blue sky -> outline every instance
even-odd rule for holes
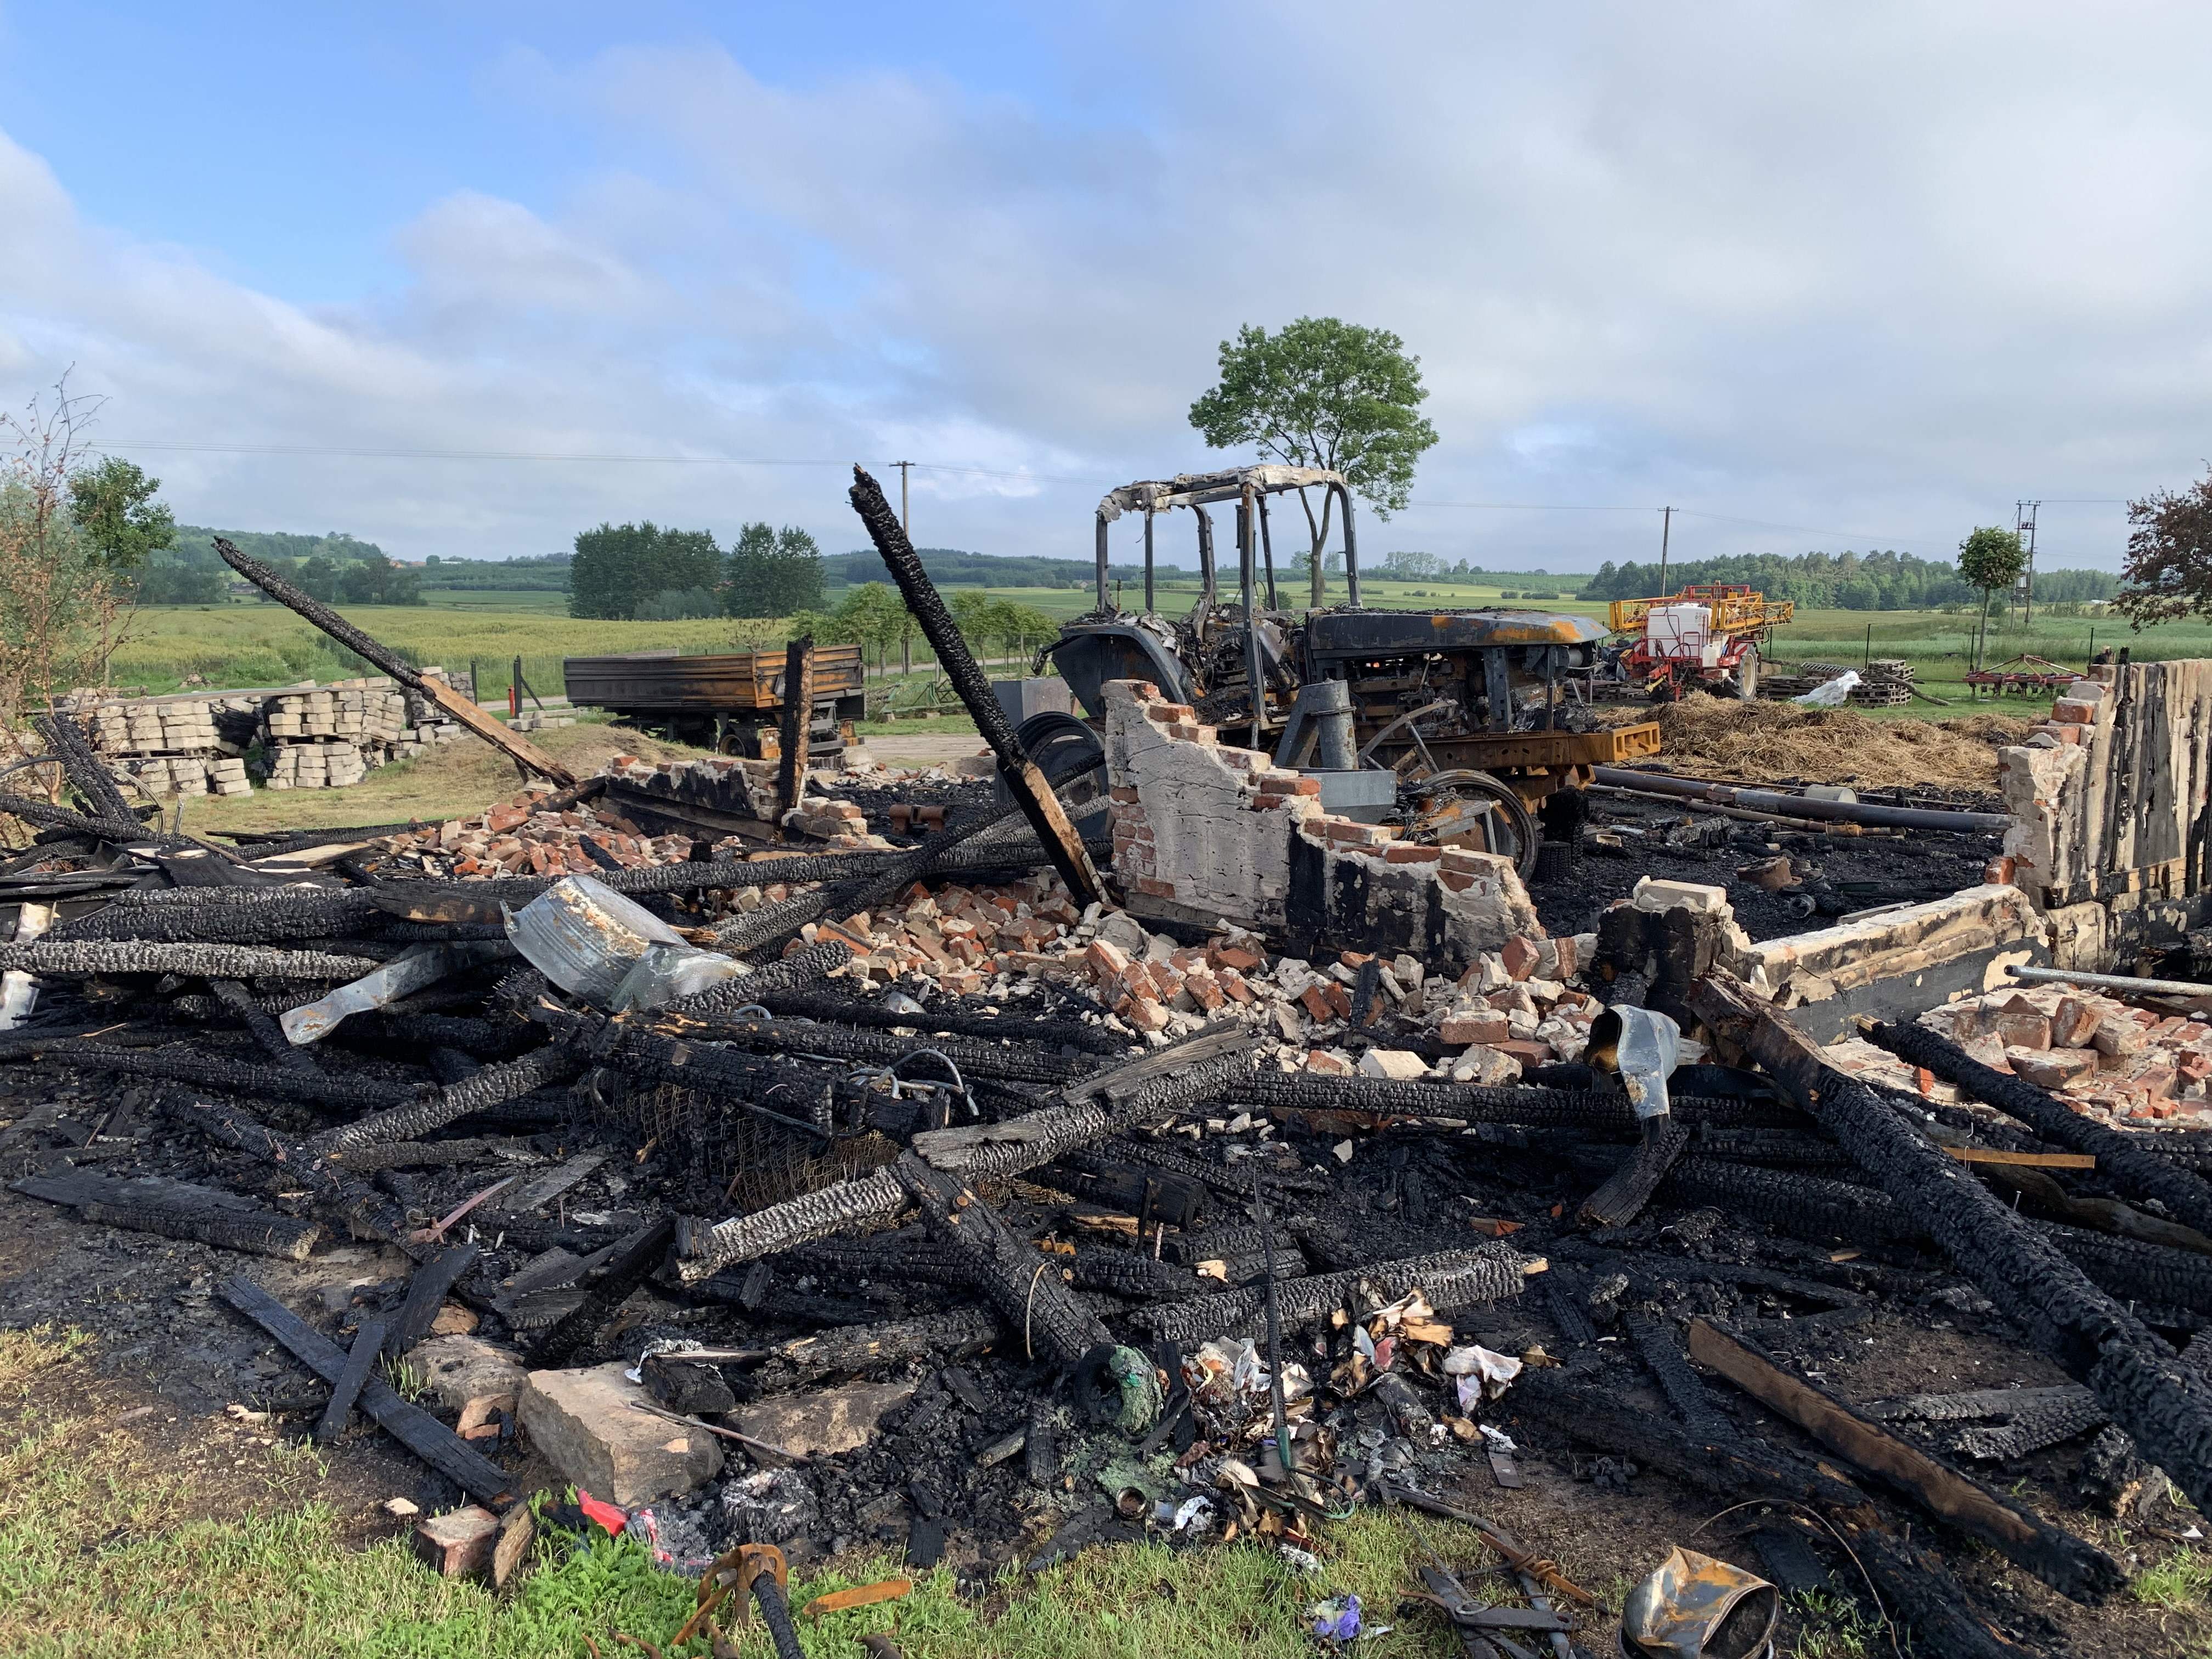
[[[161,472],[182,517],[244,527],[355,530],[408,556],[544,552],[600,518],[804,523],[835,549],[856,543],[839,470],[915,458],[918,540],[1084,557],[1097,495],[1126,479],[1218,464],[1183,418],[1237,325],[1328,313],[1396,329],[1422,358],[1439,431],[1408,512],[1370,537],[1504,568],[1580,568],[1656,550],[1658,505],[1675,503],[1678,554],[1894,544],[1933,556],[2039,495],[2048,561],[2112,565],[2125,531],[2115,499],[2186,482],[2202,467],[2212,404],[2212,120],[2196,85],[2212,21],[2179,7],[2021,5],[1429,6],[932,7],[24,5],[0,1],[0,383],[9,408],[55,380],[107,398],[98,434]],[[472,459],[484,453],[794,459],[803,467]]]

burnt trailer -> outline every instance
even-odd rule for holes
[[[573,705],[606,708],[630,724],[716,753],[776,759],[781,751],[777,730],[786,696],[787,650],[757,652],[683,655],[672,649],[563,659],[567,694]],[[863,647],[848,644],[812,647],[812,691],[808,750],[813,756],[838,753],[853,739],[852,723],[865,717]]]
[[[1325,802],[1363,816],[1385,802],[1411,810],[1443,840],[1508,854],[1528,867],[1539,838],[1530,811],[1563,784],[1591,782],[1591,767],[1620,764],[1658,750],[1656,725],[1602,726],[1577,695],[1573,677],[1589,675],[1607,629],[1595,619],[1571,613],[1493,607],[1411,611],[1370,609],[1363,605],[1352,491],[1338,472],[1271,464],[1129,484],[1106,495],[1097,511],[1095,609],[1069,623],[1038,657],[1057,665],[1091,723],[1103,720],[1103,685],[1111,679],[1142,679],[1280,764],[1321,774]],[[1280,605],[1272,544],[1269,498],[1290,492],[1323,491],[1341,515],[1346,604],[1300,612]],[[1180,618],[1156,609],[1157,522],[1182,507],[1192,512],[1200,580],[1198,601]],[[1109,577],[1109,526],[1127,514],[1143,514],[1144,607],[1131,612],[1115,604]],[[1234,591],[1224,595],[1212,507],[1233,508]],[[1080,744],[1061,731],[1057,750],[1073,768]]]

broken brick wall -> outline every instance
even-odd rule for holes
[[[803,796],[799,805],[779,821],[776,787],[779,763],[744,757],[655,763],[629,756],[617,756],[606,769],[606,776],[625,787],[628,804],[649,815],[657,804],[665,804],[671,823],[702,825],[708,833],[736,830],[738,820],[775,823],[840,847],[882,847],[889,844],[869,834],[861,807],[849,801],[820,795]],[[684,814],[685,807],[698,809],[698,813]]]
[[[2023,744],[1999,752],[1999,783],[2014,823],[2003,845],[2014,862],[2014,881],[2044,914],[2054,957],[2063,965],[2093,969],[2118,964],[2138,945],[2173,940],[2204,921],[2212,874],[2212,659],[2094,667],[2060,692],[2048,720]]]
[[[1510,859],[1485,853],[1403,844],[1395,828],[1360,823],[1322,811],[1318,781],[1273,766],[1267,757],[1220,743],[1216,727],[1198,723],[1189,707],[1169,702],[1146,681],[1113,681],[1105,685],[1107,768],[1113,796],[1114,870],[1136,913],[1204,927],[1224,920],[1267,934],[1304,953],[1343,945],[1388,955],[1403,951],[1431,963],[1465,966],[1512,938],[1543,935],[1533,907]]]

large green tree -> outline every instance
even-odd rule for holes
[[[2154,623],[2191,615],[2212,617],[2212,468],[2206,476],[2179,492],[2161,489],[2128,505],[2131,530],[2122,564],[2125,584],[2115,605],[2137,630]]]
[[[125,572],[138,569],[154,552],[170,547],[177,528],[171,508],[155,499],[161,483],[127,459],[111,456],[73,473],[68,480],[72,515],[88,547],[110,571]]]
[[[2027,553],[2018,532],[1996,526],[1976,527],[1960,544],[1958,562],[1961,579],[1983,593],[1980,632],[1985,641],[1988,613],[1992,593],[2001,588],[2008,592],[2016,584],[2026,568]]]
[[[722,581],[722,555],[711,532],[681,531],[647,522],[618,526],[605,523],[578,535],[571,569],[570,613],[580,617],[634,618],[648,602],[659,601],[654,609],[665,611],[696,589],[714,592]]]
[[[786,617],[819,608],[823,602],[823,570],[819,546],[807,531],[789,525],[776,532],[764,521],[744,525],[728,557],[723,592],[726,614],[739,617]]]
[[[1191,405],[1189,421],[1212,448],[1252,446],[1266,459],[1336,471],[1384,519],[1407,504],[1419,457],[1438,441],[1437,432],[1418,409],[1427,395],[1418,362],[1395,333],[1327,318],[1301,318],[1274,333],[1249,324],[1218,348],[1218,383]],[[1334,499],[1325,491],[1318,515],[1307,492],[1300,491],[1311,538],[1310,565],[1311,604],[1324,604],[1323,556]]]

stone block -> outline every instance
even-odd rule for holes
[[[1702,914],[1717,913],[1728,908],[1725,889],[1717,886],[1656,878],[1648,876],[1639,878],[1630,900],[1638,909],[1657,912],[1681,907]]]
[[[490,1565],[495,1539],[500,1529],[499,1518],[481,1507],[472,1505],[418,1522],[412,1535],[416,1553],[441,1577],[464,1578],[480,1577]]]
[[[854,1382],[834,1388],[769,1399],[744,1407],[734,1416],[738,1428],[746,1435],[793,1453],[806,1455],[837,1455],[865,1446],[877,1431],[882,1418],[912,1398],[914,1385]]]
[[[1358,1070],[1364,1076],[1401,1081],[1425,1078],[1430,1069],[1429,1063],[1424,1057],[1409,1050],[1370,1049],[1361,1057]]]
[[[1519,1081],[1522,1070],[1520,1062],[1495,1045],[1479,1045],[1469,1048],[1454,1064],[1450,1074],[1455,1082],[1490,1086],[1504,1086]]]
[[[471,1335],[434,1336],[416,1345],[408,1359],[425,1375],[428,1389],[445,1408],[458,1413],[478,1404],[480,1411],[515,1411],[527,1370],[514,1352]]]
[[[632,1408],[633,1401],[650,1403],[643,1389],[625,1379],[626,1366],[619,1360],[589,1369],[532,1371],[521,1389],[517,1418],[532,1442],[570,1482],[623,1509],[693,1489],[720,1472],[724,1459],[717,1439],[701,1429],[681,1425]]]

